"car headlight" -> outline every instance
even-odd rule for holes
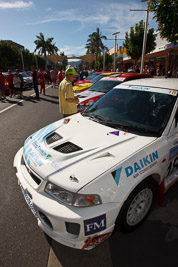
[[[100,195],[92,194],[86,194],[88,195],[83,194],[73,193],[64,189],[63,189],[52,183],[48,182],[45,187],[45,192],[57,200],[71,206],[80,207],[87,207],[101,204],[101,200],[99,196]]]

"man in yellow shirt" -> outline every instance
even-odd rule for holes
[[[74,114],[77,113],[77,105],[79,102],[78,98],[74,96],[73,88],[72,86],[72,82],[77,78],[75,77],[79,75],[78,74],[72,66],[65,71],[65,77],[62,81],[59,86],[59,105],[60,111],[63,115],[63,118]]]

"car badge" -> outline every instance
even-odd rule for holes
[[[74,182],[78,182],[77,183],[79,182],[78,178],[74,177],[76,176],[72,174],[70,177],[70,180]]]

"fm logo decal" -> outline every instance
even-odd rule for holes
[[[106,229],[106,214],[104,214],[102,215],[91,219],[85,220],[84,221],[84,225],[85,235],[87,236],[101,231]]]

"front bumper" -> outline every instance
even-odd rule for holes
[[[84,208],[78,208],[65,205],[55,200],[45,193],[44,189],[47,181],[44,180],[32,171],[27,169],[23,159],[23,147],[17,153],[14,160],[14,167],[16,167],[18,180],[25,198],[28,204],[38,221],[39,227],[48,235],[53,239],[62,244],[73,248],[82,249],[91,249],[109,237],[114,229],[116,217],[120,208],[120,203],[108,203],[96,206]]]

